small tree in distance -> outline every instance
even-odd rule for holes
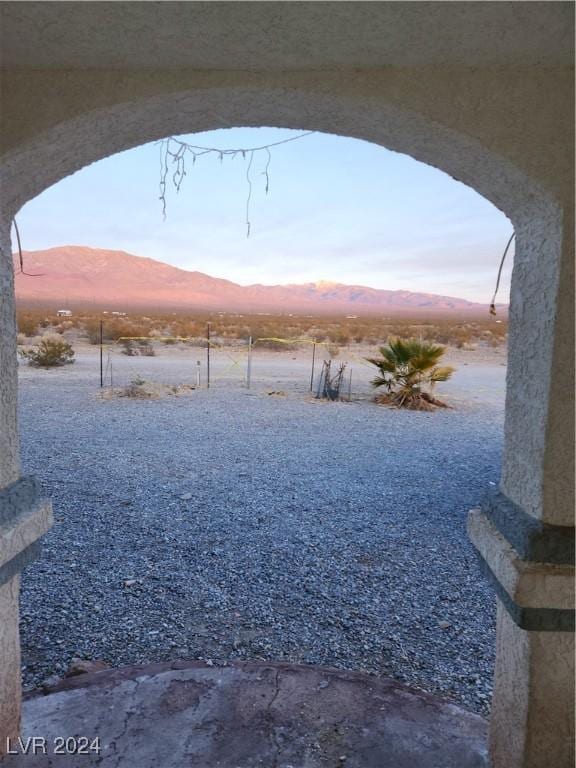
[[[73,363],[75,354],[71,344],[60,338],[54,338],[48,337],[41,340],[38,347],[20,351],[21,356],[28,360],[29,364],[36,367],[57,367]]]
[[[371,383],[374,388],[382,388],[386,391],[376,396],[376,402],[416,410],[431,410],[435,407],[447,407],[445,403],[433,397],[431,392],[423,390],[424,385],[432,390],[437,382],[448,381],[455,369],[449,366],[439,366],[438,364],[445,352],[445,347],[430,342],[411,339],[404,340],[397,338],[389,340],[387,345],[380,347],[381,358],[365,358],[379,370],[379,375],[374,378]]]

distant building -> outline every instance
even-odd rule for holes
[[[72,315],[72,311],[70,310],[65,309],[61,309],[57,311],[57,316],[62,317],[71,317]]]

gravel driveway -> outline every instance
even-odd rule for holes
[[[93,359],[86,356],[74,366],[50,372],[21,368],[21,424],[25,473],[35,473],[53,501],[56,523],[45,539],[42,558],[26,569],[22,579],[23,680],[30,686],[65,670],[74,656],[105,660],[114,665],[167,660],[178,657],[212,659],[215,665],[229,659],[273,659],[362,670],[392,677],[445,696],[477,712],[488,712],[494,656],[494,596],[480,575],[465,529],[465,514],[498,479],[502,439],[504,366],[469,365],[462,374],[463,390],[451,390],[455,409],[430,413],[403,412],[376,406],[364,398],[350,403],[328,403],[311,400],[304,384],[287,378],[284,395],[269,395],[283,378],[275,373],[273,388],[257,378],[251,391],[224,381],[210,389],[158,400],[99,399],[94,384]]]

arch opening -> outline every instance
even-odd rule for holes
[[[363,547],[365,551],[361,551],[358,555],[358,559],[355,560],[353,567],[360,571],[363,569],[368,570],[372,568],[378,568],[380,574],[385,571],[385,567],[381,563],[378,567],[379,558],[381,560],[382,554],[377,555],[373,546],[364,541]],[[440,623],[449,625],[452,623],[444,618],[435,617],[436,624],[433,622],[427,629],[427,619],[423,619],[424,623],[423,627],[420,622],[416,622],[417,629],[416,631],[425,633],[431,629],[437,633],[446,633],[447,631],[451,631],[451,626],[440,626]],[[442,553],[442,557],[448,556],[449,560],[448,560],[451,565],[456,565],[453,555],[449,555],[449,541],[447,540],[442,544],[438,539],[434,539],[434,543],[431,550],[426,557],[431,560],[436,556],[433,554],[434,546],[440,547]],[[398,539],[394,533],[380,540],[380,545],[385,544],[381,549],[384,549],[389,557],[393,557],[393,552],[394,548],[398,543]],[[406,506],[406,507],[414,509],[418,506],[422,506],[424,503],[422,495],[417,501],[409,492],[408,496],[404,497],[403,502]],[[124,589],[129,590],[135,587],[134,591],[139,590],[144,593],[148,585],[144,588],[137,578],[132,578],[134,574],[132,573],[126,573],[126,579],[123,581],[137,582]],[[318,655],[313,655],[315,651],[317,654],[319,649],[313,650],[311,657],[304,657],[302,661],[313,661],[317,663],[334,663],[334,657],[324,659]],[[314,547],[315,541],[321,539],[321,533],[319,530],[311,532],[309,544],[312,544],[307,548],[310,550],[307,554],[314,557]],[[329,551],[325,551],[323,556],[325,557],[327,563],[331,563],[331,567],[336,568],[338,567],[334,561],[334,558]],[[450,609],[450,605],[453,601],[453,596],[447,595],[445,600],[440,601],[448,612]],[[300,642],[302,638],[302,634],[306,630],[301,627],[299,631],[294,633],[294,645]],[[416,662],[422,664],[422,658],[418,659],[414,655],[410,654],[408,658],[407,667],[408,669],[412,663]],[[364,526],[366,530],[370,530],[370,526],[374,524],[374,521],[370,522],[368,514],[361,523],[361,527]],[[143,426],[141,423],[136,429],[136,431],[141,433],[138,438],[140,444],[145,442],[145,435],[143,431],[142,432]],[[266,503],[271,504],[274,497],[273,487],[267,490],[264,496],[269,495]],[[368,654],[369,653],[375,657],[379,652],[374,645],[370,651],[370,645],[373,645],[372,641],[367,641],[369,648]],[[296,475],[304,470],[303,464],[299,466],[296,461],[294,473]],[[217,440],[217,445],[226,440],[225,431],[221,431],[220,436]],[[477,476],[477,482],[481,485],[485,485],[487,481],[487,477],[483,477]],[[247,634],[254,631],[253,627],[247,626],[249,627],[243,629],[245,633],[244,637],[247,637]],[[351,452],[360,457],[362,453],[359,446]],[[469,434],[465,434],[461,431],[459,439],[469,440]],[[207,531],[207,539],[209,539],[210,535],[214,536],[214,533],[208,524]],[[272,550],[264,548],[263,551],[268,553],[267,556],[269,557],[273,556],[274,548]],[[240,442],[235,449],[238,453],[242,454],[242,443]],[[303,508],[309,508],[309,501],[305,503],[301,497],[299,503],[302,503]],[[471,603],[478,605],[478,596],[471,598]],[[342,516],[342,510],[340,510],[341,523],[345,521],[345,514]],[[405,518],[403,522],[399,523],[400,530],[406,524]],[[337,545],[332,541],[333,552],[337,551]],[[273,413],[271,411],[265,418],[272,419],[273,417]],[[321,451],[321,442],[316,445],[316,450]],[[154,523],[156,524],[160,524],[159,518],[155,516]],[[130,505],[126,505],[129,507],[127,514],[133,515]],[[320,584],[327,574],[322,574],[319,580]],[[222,542],[218,541],[216,544],[216,550],[221,546]],[[328,587],[328,591],[332,590],[334,585],[329,583]],[[393,646],[395,641],[389,639],[387,642]],[[375,432],[372,436],[375,442],[377,439],[377,435]],[[488,694],[484,689],[483,694],[486,699],[488,698]],[[219,462],[217,456],[212,458],[215,463]],[[384,655],[391,653],[390,646]],[[157,576],[152,572],[152,579],[155,580]],[[469,505],[473,503],[471,499],[465,503]],[[264,474],[260,479],[263,483],[266,472]],[[475,673],[473,672],[469,672],[469,676],[473,677]],[[129,484],[134,485],[132,479],[129,479]],[[357,468],[359,476],[361,474],[359,466]],[[473,680],[471,684],[476,688],[476,684]],[[366,633],[369,634],[369,629],[364,628]],[[384,488],[379,488],[379,492],[383,492]],[[184,492],[180,495],[186,495],[187,491],[183,490]],[[152,515],[151,511],[147,511],[147,515]],[[290,630],[287,630],[286,634],[290,636]],[[206,632],[206,629],[201,627],[202,632]],[[376,499],[374,499],[372,503],[377,504]],[[146,563],[146,555],[142,560]],[[280,527],[276,532],[279,536]],[[184,447],[182,443],[182,451],[184,454]],[[121,564],[119,562],[117,567],[121,568]],[[296,611],[296,607],[294,605],[292,610]],[[412,682],[417,682],[417,679],[412,679]],[[360,485],[357,490],[361,493]],[[483,707],[483,703],[480,703],[479,707]],[[381,667],[379,670],[371,670],[374,671],[382,671]],[[353,612],[353,599],[351,611]],[[433,435],[429,435],[430,441]],[[180,471],[182,471],[183,467],[179,467]],[[336,482],[335,476],[332,482]],[[417,529],[414,535],[418,535]],[[376,467],[374,465],[374,472],[376,471]],[[180,499],[180,501],[187,501],[184,499]],[[495,483],[495,478],[491,480]],[[328,632],[332,631],[328,627]],[[336,629],[333,625],[332,630]],[[221,521],[226,524],[225,520]],[[408,676],[406,679],[411,680]],[[224,425],[220,425],[221,429]],[[245,504],[249,504],[247,500]],[[448,509],[446,508],[446,512],[448,513]],[[108,531],[106,531],[106,535],[108,535]],[[220,552],[217,557],[222,554]],[[144,582],[146,582],[146,578],[144,578]],[[206,622],[198,622],[202,624]],[[362,533],[360,537],[362,540]],[[211,581],[216,578],[208,580]],[[337,499],[338,493],[335,498]],[[399,587],[396,588],[400,591]],[[270,402],[274,402],[272,399]],[[247,497],[245,494],[245,500]],[[281,523],[281,521],[276,522]],[[215,598],[217,602],[217,597]]]
[[[218,87],[210,76],[197,74],[191,90],[175,89],[171,81],[159,80],[143,90],[132,91],[129,77],[112,96],[108,91],[102,98],[101,106],[74,113],[55,126],[35,134],[17,150],[5,154],[0,170],[0,191],[3,197],[4,252],[11,253],[7,233],[13,216],[26,201],[79,168],[118,151],[169,135],[236,125],[257,126],[266,125],[318,131],[362,139],[405,154],[441,170],[468,185],[510,217],[517,235],[515,265],[511,296],[510,347],[515,364],[508,369],[507,451],[503,474],[503,488],[514,502],[537,513],[543,502],[544,490],[537,476],[524,470],[533,461],[539,462],[544,450],[544,430],[539,430],[532,441],[523,441],[518,435],[530,433],[545,415],[523,407],[525,401],[536,403],[551,381],[547,373],[543,382],[536,369],[527,377],[523,364],[524,333],[541,336],[538,314],[525,315],[527,305],[553,304],[558,294],[558,265],[563,246],[561,205],[554,194],[509,160],[464,131],[454,130],[454,114],[448,113],[443,123],[416,99],[404,101],[399,95],[385,99],[364,89],[360,79],[352,89],[338,90],[331,81],[313,89],[301,83],[292,88],[289,81],[274,85],[256,75],[252,78],[217,78]],[[538,281],[532,281],[529,274],[538,272]],[[526,398],[517,394],[527,388]]]

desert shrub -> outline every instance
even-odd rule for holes
[[[341,329],[334,329],[329,331],[328,337],[330,341],[337,345],[342,345],[344,346],[350,343],[350,335],[346,332]]]
[[[205,332],[205,328],[201,323],[193,321],[181,320],[182,321],[175,322],[172,327],[172,332],[174,336],[189,338],[200,336]]]
[[[38,318],[32,315],[25,314],[18,314],[17,321],[18,332],[23,334],[28,337],[34,336],[38,327],[39,323]]]
[[[120,396],[138,399],[149,399],[157,396],[149,386],[147,382],[138,374],[131,382],[120,391]]]
[[[135,335],[132,331],[132,327],[124,321],[118,320],[105,320],[102,329],[102,338],[104,343],[117,341],[123,337],[127,337]],[[83,327],[88,339],[89,343],[96,345],[100,344],[100,319],[91,318],[84,323]]]
[[[127,321],[115,319],[104,324],[103,332],[105,340],[116,341],[125,337],[132,337],[144,335],[139,329]]]
[[[129,339],[125,339],[121,341],[121,353],[128,356],[136,356],[138,353],[136,349],[135,345],[133,341]]]
[[[73,363],[75,354],[73,350],[72,345],[62,339],[58,338],[45,337],[40,342],[37,348],[26,349],[20,351],[21,356],[28,360],[29,364],[38,367],[55,367]]]
[[[207,346],[207,340],[202,337],[189,337],[186,342],[187,346],[197,348],[201,348],[205,349]]]
[[[425,332],[424,338],[431,341],[442,344],[450,344],[460,349],[470,342],[473,336],[473,332],[468,326],[450,326],[440,327],[434,326]]]
[[[150,382],[137,375],[128,385],[111,391],[105,397],[114,397],[138,399],[142,400],[157,399],[166,396],[173,396],[188,395],[192,393],[195,388],[188,384],[164,384],[157,382]]]
[[[155,350],[152,344],[145,340],[136,340],[128,338],[119,339],[119,343],[122,348],[121,353],[128,356],[155,356]]]
[[[148,336],[148,329],[129,322],[123,319],[115,319],[105,320],[103,324],[102,335],[104,342],[115,342],[125,337]],[[84,323],[84,330],[91,344],[100,344],[100,320],[96,318],[91,318]]]
[[[292,351],[297,349],[298,345],[295,343],[282,341],[275,338],[257,338],[257,344],[259,349],[266,349],[276,351]]]
[[[88,340],[90,344],[97,345],[100,343],[100,332],[99,321],[89,320],[84,325],[84,330],[86,334]]]
[[[325,348],[330,358],[333,359],[338,357],[340,353],[340,349],[338,345],[336,344],[327,344]]]

